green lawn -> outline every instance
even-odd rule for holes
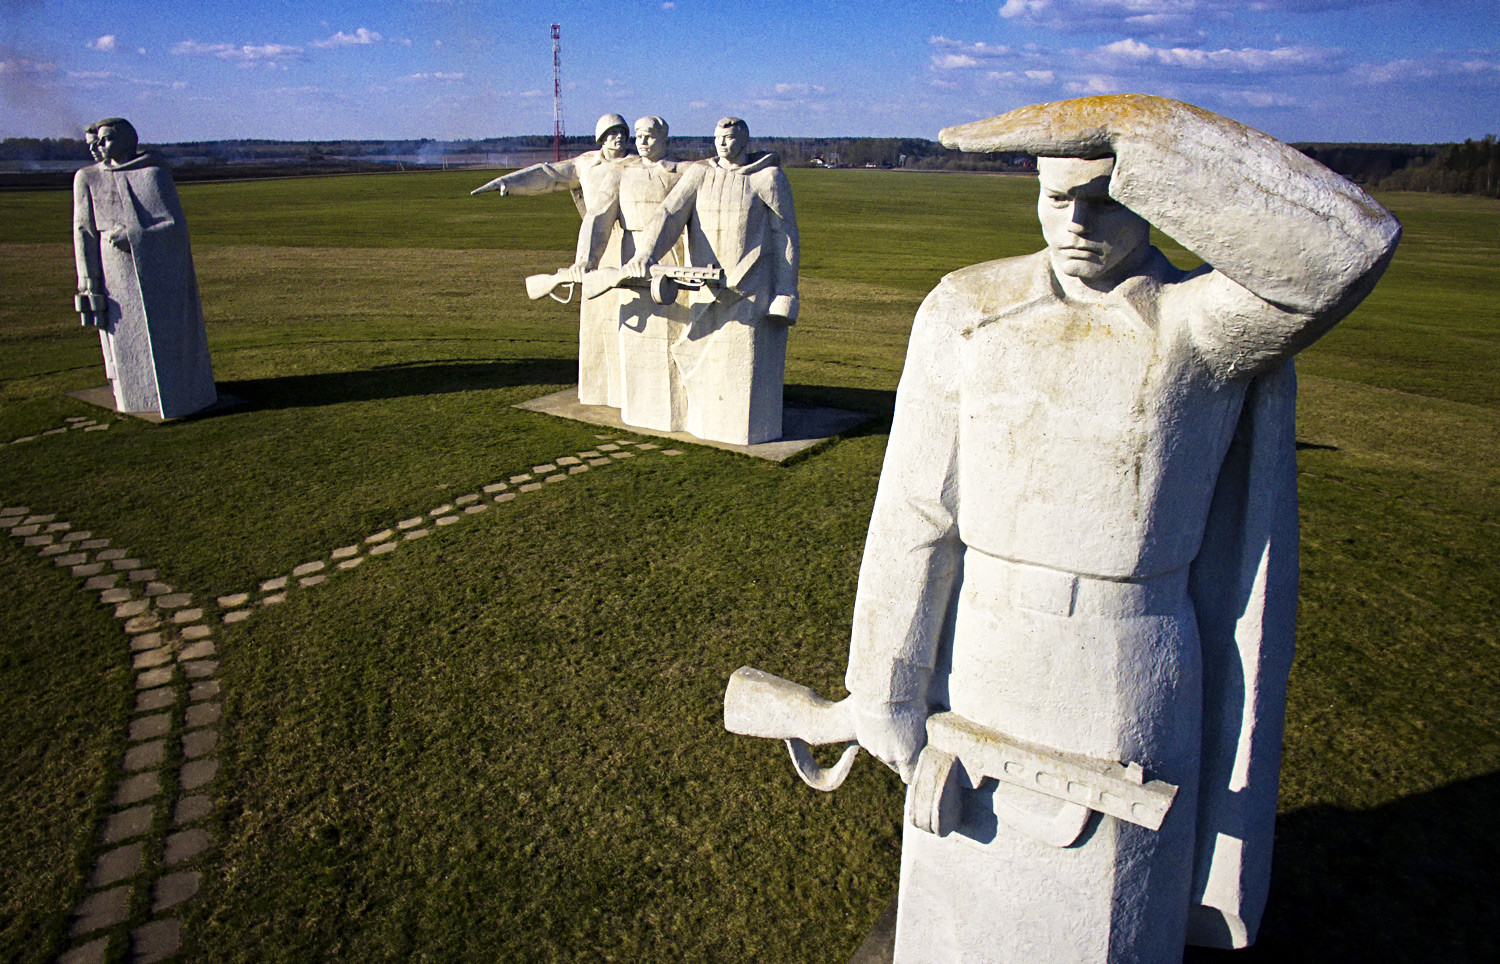
[[[187,960],[834,961],[847,960],[896,887],[900,782],[866,758],[834,795],[803,788],[778,745],[725,735],[718,702],[730,671],[748,662],[839,696],[856,575],[912,313],[937,278],[962,265],[1039,248],[1032,180],[968,175],[790,171],[803,239],[803,313],[788,350],[788,396],[874,411],[871,425],[783,468],[698,446],[677,459],[649,453],[495,507],[217,632],[225,702],[213,850],[199,861],[204,888],[183,910]],[[0,503],[42,508],[130,547],[175,586],[207,598],[242,590],[480,486],[597,444],[594,430],[510,407],[572,383],[577,312],[523,297],[521,277],[568,262],[577,221],[570,198],[468,197],[488,174],[449,172],[183,186],[219,387],[251,403],[233,413],[158,428],[133,420],[0,449]],[[1292,679],[1275,884],[1260,946],[1241,961],[1491,960],[1497,948],[1496,845],[1486,819],[1500,801],[1500,412],[1500,202],[1400,194],[1383,197],[1407,229],[1389,274],[1367,304],[1300,360],[1303,571],[1298,663]],[[124,738],[128,652],[117,623],[54,567],[10,541],[0,553],[11,631],[0,645],[5,740],[4,813],[29,831],[0,836],[0,960],[26,960],[63,946]],[[0,194],[0,443],[95,412],[61,394],[103,382],[97,339],[75,325],[67,193]],[[149,901],[137,901],[129,925],[149,919]]]

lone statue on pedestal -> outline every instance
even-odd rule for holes
[[[99,163],[79,170],[74,179],[74,239],[79,292],[74,303],[84,325],[99,328],[106,368],[119,412],[156,412],[163,418],[181,417],[211,406],[217,398],[186,223],[171,174],[152,155],[138,152],[138,134],[127,120],[112,117],[92,125],[86,136]]]
[[[621,268],[624,275],[643,279],[686,231],[688,265],[723,269],[723,286],[694,290],[689,303],[689,328],[670,348],[681,381],[685,430],[697,438],[743,445],[771,441],[782,436],[782,401],[787,331],[798,315],[799,242],[790,186],[775,154],[750,156],[748,127],[742,119],[721,118],[715,130],[716,157],[689,165],[650,224],[635,237],[636,255]]]
[[[472,191],[472,196],[494,191],[503,196],[540,194],[565,189],[571,190],[580,215],[605,204],[600,193],[604,184],[612,179],[614,167],[625,157],[629,128],[620,114],[604,114],[596,123],[596,141],[600,148],[564,161],[540,163],[495,179]],[[580,309],[579,373],[579,400],[584,404],[620,407],[622,395],[618,345],[619,295],[613,292],[594,299],[583,299]],[[576,260],[570,271],[576,284],[587,270],[620,266],[620,232],[612,232],[601,249],[590,253],[589,225],[579,235]]]
[[[821,742],[855,739],[909,782],[895,942],[895,962],[1179,962],[1186,943],[1237,948],[1253,943],[1266,896],[1298,587],[1293,356],[1330,329],[1370,292],[1391,258],[1401,230],[1392,215],[1346,180],[1265,135],[1187,104],[1135,94],[1039,105],[941,132],[946,147],[1038,154],[1043,252],[964,268],[945,277],[917,311],[861,568],[843,703],[824,703],[776,678],[741,669],[726,696],[726,724],[737,732]],[[1152,224],[1208,263],[1184,273],[1148,243]],[[830,777],[794,742],[794,758],[811,782],[835,786],[855,748]]]

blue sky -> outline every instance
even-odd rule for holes
[[[1287,140],[1432,142],[1500,133],[1500,0],[868,0],[862,3],[803,0],[371,0],[360,2],[277,0],[0,0],[0,136],[75,136],[85,122],[114,114],[130,117],[148,141],[205,139],[460,138],[550,132],[552,123],[550,23],[562,24],[564,119],[569,133],[588,133],[601,112],[665,115],[676,134],[706,134],[724,113],[744,116],[754,132],[798,136],[935,136],[939,128],[1029,104],[1093,93],[1146,92],[1187,100]]]

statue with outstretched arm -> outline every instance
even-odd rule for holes
[[[966,267],[945,277],[917,311],[860,573],[841,716],[855,740],[910,783],[895,942],[897,963],[956,960],[1178,963],[1185,943],[1237,948],[1253,942],[1266,897],[1297,589],[1293,356],[1346,316],[1377,283],[1401,233],[1394,218],[1354,185],[1266,135],[1184,103],[1136,94],[1040,105],[941,132],[950,148],[1039,154],[1038,214],[1047,248],[1033,255]],[[1110,810],[1110,786],[1068,776],[1058,762],[1174,789],[1158,827]],[[1192,271],[1177,270],[1148,241],[1153,224],[1208,263]],[[1017,746],[1043,765],[1004,777]]]
[[[598,149],[564,161],[540,163],[494,179],[471,192],[472,196],[496,191],[500,196],[541,194],[570,189],[580,215],[606,204],[605,197],[617,188],[618,166],[624,159],[629,129],[620,114],[605,114],[596,123]],[[621,400],[618,351],[619,297],[608,296],[592,300],[580,299],[579,400],[585,404],[619,407]],[[589,255],[594,224],[587,221],[580,233],[573,264],[567,269],[574,283],[580,282],[584,273],[599,266],[619,267],[620,234],[607,231],[597,251]]]

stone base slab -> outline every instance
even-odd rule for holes
[[[740,445],[700,439],[685,432],[668,432],[627,425],[621,420],[619,409],[606,406],[582,404],[578,399],[576,387],[517,404],[513,407],[640,435],[717,448],[779,463],[860,425],[874,417],[869,413],[809,405],[788,400],[783,403],[783,433],[780,439],[752,445]]]
[[[184,419],[205,417],[247,405],[249,400],[236,396],[219,393],[214,403],[189,415],[171,419],[163,419],[158,412],[117,412],[113,390],[109,385],[65,393],[67,396],[91,405],[156,424]]]

